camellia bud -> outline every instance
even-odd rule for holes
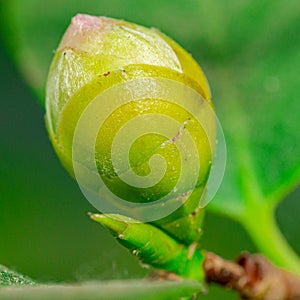
[[[114,19],[84,15],[77,15],[73,19],[56,52],[49,73],[46,91],[46,121],[50,137],[57,154],[64,166],[84,190],[87,198],[101,197],[99,201],[88,199],[101,211],[107,213],[129,214],[129,216],[147,222],[151,221],[182,242],[189,244],[198,239],[201,231],[200,227],[203,213],[198,204],[206,186],[214,151],[215,135],[216,129],[209,88],[203,72],[191,56],[175,42],[157,30]],[[121,210],[112,211],[111,206]]]

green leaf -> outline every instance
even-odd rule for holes
[[[204,285],[198,281],[189,280],[171,281],[157,282],[159,281],[135,280],[113,281],[89,282],[76,285],[64,284],[56,285],[52,284],[44,285],[38,285],[31,279],[16,272],[10,270],[5,267],[0,265],[0,300],[11,299],[33,300],[36,299],[75,299],[91,299],[120,300],[133,299],[160,300],[189,298],[204,291]]]
[[[122,0],[104,1],[54,0],[41,3],[37,0],[10,0],[2,3],[1,27],[4,32],[9,46],[22,72],[29,83],[39,96],[40,102],[44,104],[43,91],[50,60],[62,34],[73,16],[78,12],[109,16],[159,28],[187,48],[206,70],[212,90],[217,112],[222,123],[227,141],[228,152],[227,167],[223,183],[216,197],[208,207],[212,211],[220,213],[239,221],[244,225],[261,251],[279,265],[300,272],[300,265],[296,256],[288,246],[278,230],[273,218],[274,210],[281,199],[300,182],[300,144],[298,90],[300,83],[299,71],[300,67],[300,8],[297,0],[291,0],[287,2],[270,0],[260,1],[195,1],[189,0],[163,1],[140,1],[128,0],[125,6]]]
[[[11,286],[28,286],[37,284],[33,281],[33,280],[18,273],[10,270],[5,267],[0,265],[0,287]]]
[[[63,300],[67,299],[78,300],[104,300],[141,300],[168,300],[183,299],[183,297],[189,297],[203,290],[203,286],[198,282],[189,280],[179,281],[154,282],[143,280],[129,280],[125,281],[107,281],[86,283],[78,285],[41,285],[34,287],[12,287],[0,289],[0,299],[3,300],[19,299],[26,300],[46,300],[59,299]]]
[[[240,220],[261,250],[280,266],[287,267],[296,272],[300,272],[300,265],[296,255],[289,249],[274,222],[273,217],[274,210],[281,199],[299,183],[300,175],[300,145],[298,87],[300,83],[300,79],[297,74],[300,67],[299,37],[300,29],[300,10],[295,7],[296,2],[290,1],[288,6],[278,2],[269,1],[267,6],[263,9],[264,14],[263,18],[264,26],[258,20],[258,25],[254,25],[256,36],[245,47],[243,38],[236,44],[240,53],[235,55],[214,73],[217,80],[215,89],[217,96],[221,101],[217,103],[224,128],[227,135],[228,159],[227,169],[222,186],[216,198],[210,208]],[[249,11],[254,10],[259,14],[261,10],[254,5],[249,5]],[[245,22],[250,22],[251,15],[244,14]],[[235,24],[241,24],[238,17],[234,17]],[[272,18],[276,15],[276,21]],[[254,29],[249,26],[250,31]]]

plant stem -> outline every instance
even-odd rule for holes
[[[267,207],[262,203],[257,203],[260,207],[253,207],[253,202],[250,208],[246,209],[246,213],[241,220],[241,221],[260,251],[278,266],[295,273],[300,274],[300,261],[298,256],[290,246],[280,231],[274,217],[274,210]]]
[[[213,253],[207,252],[205,256],[205,260],[203,266],[206,276],[206,281],[209,283],[213,282],[234,290],[238,291],[243,299],[248,300],[300,300],[300,276],[285,271],[273,265],[263,256],[259,254],[252,255],[245,253],[241,255],[236,262],[227,261]]]

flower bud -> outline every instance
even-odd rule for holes
[[[198,238],[203,212],[198,206],[206,184],[214,151],[215,131],[215,118],[208,111],[213,111],[210,99],[210,91],[204,74],[192,57],[175,42],[158,31],[120,20],[84,15],[77,15],[72,20],[54,56],[49,73],[46,91],[46,121],[51,141],[64,167],[78,180],[75,167],[79,159],[84,171],[83,181],[94,193],[104,196],[108,192],[131,203],[148,204],[163,199],[170,200],[176,207],[168,216],[156,210],[158,217],[150,219],[141,214],[143,221],[153,221],[179,240],[188,244]],[[77,139],[78,128],[86,119],[82,140]],[[100,176],[106,188],[99,187],[94,173]],[[103,120],[96,133],[92,133],[99,119]],[[143,133],[144,127],[152,128],[153,132]],[[185,139],[190,139],[190,144],[181,145]],[[87,111],[93,115],[89,118],[83,117]],[[168,121],[173,122],[172,129],[168,126]],[[91,154],[94,159],[92,163],[88,158]],[[186,151],[194,146],[194,152]],[[118,136],[120,142],[114,142]],[[131,98],[124,102],[124,97]],[[133,142],[126,148],[126,143]]]

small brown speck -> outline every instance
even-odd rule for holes
[[[197,243],[195,242],[191,244],[188,249],[188,259],[191,260],[194,254],[197,247]]]
[[[178,200],[178,201],[183,199],[187,197],[188,196],[188,192],[186,192],[182,194],[177,197],[176,196],[176,200]]]
[[[110,75],[110,71],[107,72],[103,74],[105,77]]]

